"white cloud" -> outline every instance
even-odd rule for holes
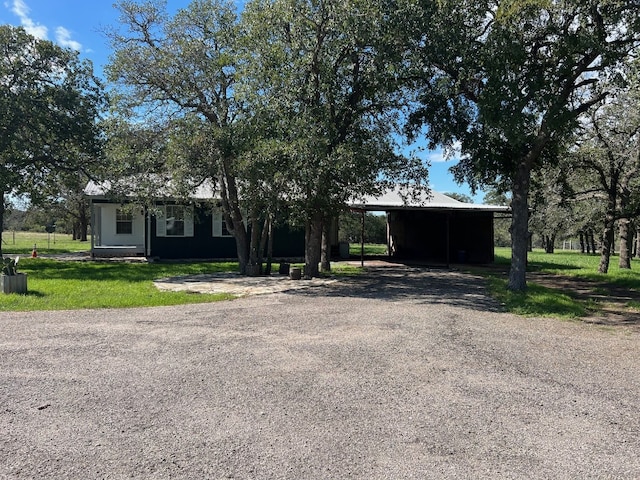
[[[39,39],[47,39],[48,29],[47,27],[39,24],[33,20],[29,15],[30,9],[23,0],[13,0],[11,11],[19,18],[22,25],[28,33]]]
[[[82,50],[82,45],[78,42],[71,39],[71,32],[63,27],[56,27],[56,39],[57,43],[63,47],[72,49],[78,51]]]
[[[445,149],[432,150],[427,156],[427,160],[431,163],[440,163],[459,159],[461,152],[461,144],[457,141],[451,148]]]
[[[30,14],[31,10],[24,0],[12,0],[11,4],[7,3],[4,4],[20,19],[21,24],[28,33],[39,39],[48,39],[48,27],[44,26],[33,20]],[[56,28],[55,35],[56,41],[60,46],[73,49],[79,51],[82,49],[82,45],[71,38],[71,31],[61,26]]]

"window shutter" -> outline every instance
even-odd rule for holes
[[[156,237],[165,237],[167,232],[166,217],[166,210],[164,206],[159,206],[156,210]]]
[[[192,205],[184,207],[184,237],[194,237],[194,210]]]
[[[221,237],[222,235],[222,212],[218,211],[213,211],[212,217],[213,229],[212,233],[213,237]]]

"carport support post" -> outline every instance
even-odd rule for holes
[[[364,253],[365,231],[365,210],[362,210],[361,213],[362,217],[361,218],[361,267],[364,268]]]

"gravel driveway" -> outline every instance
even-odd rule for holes
[[[484,294],[483,280],[453,272],[397,269],[353,280],[353,284],[244,298],[224,303],[145,309],[0,314],[0,478],[93,479],[103,478],[200,479],[438,479],[443,478],[640,479],[640,334],[635,330],[615,329],[548,319],[527,319],[501,313]]]

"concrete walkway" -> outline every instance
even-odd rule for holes
[[[159,290],[186,291],[196,293],[226,293],[238,296],[257,295],[276,293],[327,286],[335,284],[339,281],[333,278],[318,278],[310,280],[291,280],[288,276],[276,274],[269,276],[248,277],[233,273],[222,273],[218,274],[203,274],[156,280],[154,283]]]

